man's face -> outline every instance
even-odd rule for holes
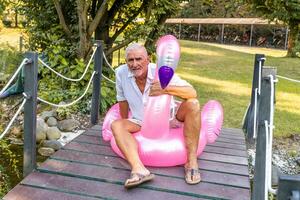
[[[148,67],[149,61],[148,57],[145,52],[141,49],[136,49],[128,52],[126,60],[127,66],[128,64],[129,69],[133,74],[136,77],[140,77],[144,75],[146,75]]]

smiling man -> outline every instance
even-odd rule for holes
[[[184,100],[177,109],[175,121],[176,120],[184,123],[184,130],[185,142],[187,150],[187,162],[184,167],[185,169],[185,179],[188,184],[198,184],[201,180],[196,154],[198,145],[200,128],[200,107],[195,89],[187,82],[181,79],[175,73],[168,86],[163,90],[158,82],[154,80],[156,64],[150,63],[148,55],[145,47],[136,43],[134,43],[126,48],[126,64],[117,68],[116,73],[116,79],[117,101],[119,102],[121,119],[114,121],[111,126],[116,142],[131,167],[131,177],[125,181],[125,187],[130,188],[153,179],[154,175],[144,166],[139,157],[138,152],[138,145],[132,134],[141,130],[141,126],[143,119],[143,110],[147,103],[149,96],[156,96],[166,94],[177,96]],[[129,109],[133,117],[128,118]]]

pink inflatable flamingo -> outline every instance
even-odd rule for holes
[[[142,162],[147,166],[160,166],[165,167],[178,165],[186,163],[187,158],[182,125],[177,128],[170,128],[169,122],[171,95],[160,95],[162,96],[150,97],[144,111],[144,118],[141,131],[134,133],[134,135],[139,145],[139,155]],[[203,150],[207,143],[210,143],[214,142],[220,133],[223,121],[223,110],[221,104],[215,100],[211,100],[202,107],[201,118],[201,128],[197,155],[199,155]],[[158,74],[162,88],[166,87],[170,81],[173,75],[179,59],[179,45],[175,37],[170,35],[161,37],[157,44],[158,66]],[[102,134],[104,141],[111,141],[112,149],[119,155],[124,158],[116,143],[111,130],[111,124],[115,119],[120,119],[119,108],[118,104],[114,104],[107,113],[103,123]]]

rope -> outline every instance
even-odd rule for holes
[[[52,106],[59,107],[67,107],[72,105],[76,103],[84,97],[88,90],[95,74],[96,72],[95,70],[92,74],[88,84],[83,94],[77,99],[70,103],[62,105],[55,104],[45,100],[39,97],[37,99],[42,102],[46,104],[48,104]]]
[[[96,51],[98,47],[94,48],[94,50],[90,59],[86,67],[84,72],[81,77],[76,79],[70,78],[67,77],[61,74],[53,69],[48,65],[41,59],[39,58],[38,60],[46,67],[51,71],[62,78],[66,79],[67,80],[76,82],[82,80],[82,79],[85,75],[91,63]]]
[[[115,70],[110,64],[107,59],[105,54],[104,53],[103,51],[103,55],[105,62],[106,60],[106,63],[113,72],[115,72]]]
[[[286,77],[278,75],[276,75],[277,77],[290,81],[300,83],[300,81],[295,79],[293,79]]]
[[[0,92],[0,94],[1,96],[10,85],[15,78],[18,74],[20,70],[21,70],[25,63],[26,65],[27,63],[29,60],[30,59],[24,58],[23,60],[16,71],[15,72],[14,74],[5,86]]]
[[[115,82],[104,75],[102,73],[102,77],[106,80],[113,84],[115,84]]]
[[[4,137],[10,128],[16,118],[20,112],[21,110],[24,106],[27,100],[25,98],[22,103],[13,117],[4,131],[0,136],[0,140]]]

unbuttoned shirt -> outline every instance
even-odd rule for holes
[[[126,64],[119,66],[116,70],[116,83],[117,101],[127,101],[133,118],[142,121],[143,119],[143,114],[144,108],[147,104],[149,97],[149,95],[151,84],[154,80],[155,76],[156,63],[148,63],[148,71],[146,84],[145,86],[144,93],[141,92],[136,83],[136,80],[132,72],[131,72]],[[174,74],[169,84],[169,85],[174,86],[191,86],[189,83],[181,79],[178,75]]]

